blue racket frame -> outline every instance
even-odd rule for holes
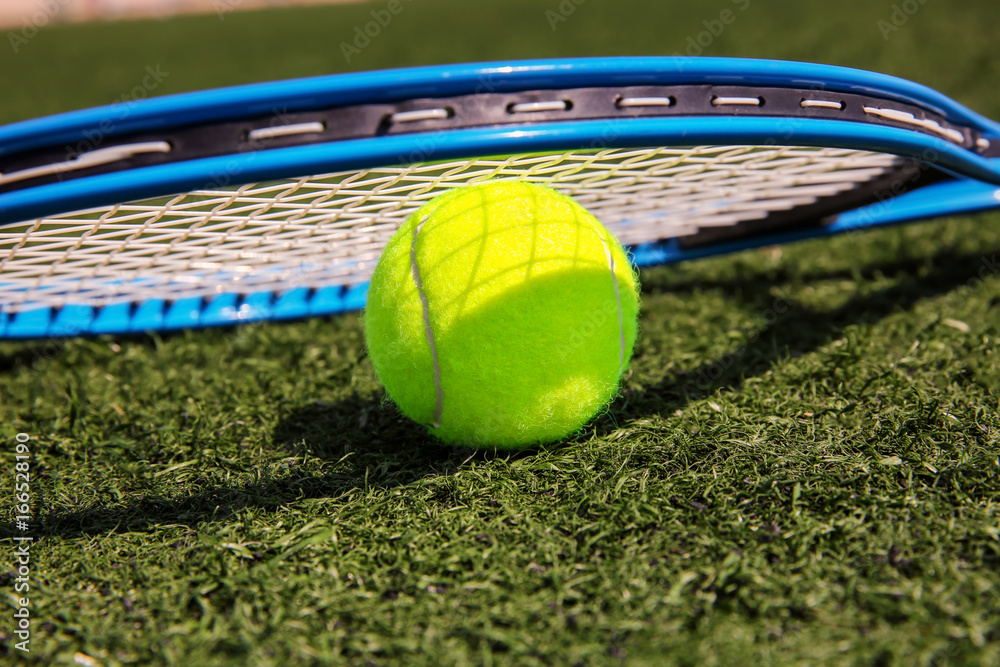
[[[602,146],[623,148],[654,145],[773,144],[838,147],[890,153],[927,161],[956,179],[841,215],[834,224],[799,232],[688,251],[670,240],[631,248],[637,266],[675,262],[748,248],[945,214],[959,214],[994,208],[1000,203],[1000,158],[986,158],[939,137],[899,127],[815,118],[752,116],[716,117],[687,116],[583,120],[462,129],[436,133],[430,142],[425,133],[384,136],[234,154],[79,178],[0,194],[0,226],[58,213],[197,189],[225,174],[250,182],[399,164],[400,156],[419,154],[426,161],[490,155],[588,148],[598,136]],[[887,75],[827,65],[748,59],[670,57],[573,59],[439,66],[326,76],[196,92],[72,112],[0,127],[0,156],[57,144],[71,145],[86,141],[96,127],[107,137],[229,119],[272,113],[276,107],[289,112],[332,106],[388,102],[417,98],[575,87],[699,84],[791,87],[876,96],[923,108],[959,125],[975,129],[992,142],[1000,142],[1000,125],[924,86]],[[226,294],[210,299],[152,300],[139,304],[43,308],[10,315],[0,313],[0,339],[144,332],[326,315],[364,307],[367,285],[247,295]]]

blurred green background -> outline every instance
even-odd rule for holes
[[[551,449],[510,456],[442,448],[387,405],[364,351],[361,316],[146,337],[0,344],[0,443],[32,433],[35,528],[32,655],[15,653],[10,618],[13,573],[4,572],[0,658],[50,664],[289,665],[325,664],[524,665],[1000,665],[1000,480],[999,476],[1000,278],[979,272],[1000,250],[1000,218],[992,213],[643,271],[641,334],[621,397],[584,432]],[[1000,4],[993,0],[844,0],[834,3],[792,1],[402,0],[400,13],[348,61],[342,47],[389,2],[373,2],[108,24],[49,26],[30,37],[11,29],[0,52],[0,123],[136,97],[291,77],[422,64],[543,57],[684,54],[701,38],[703,55],[778,58],[852,66],[902,76],[931,86],[986,115],[1000,119]],[[773,325],[761,318],[779,297],[790,307]],[[166,75],[146,90],[147,67]],[[715,23],[728,10],[735,18],[719,32]],[[14,505],[5,482],[2,506]]]
[[[1000,7],[989,0],[927,0],[889,1],[845,0],[835,3],[797,2],[793,0],[713,0],[695,3],[657,1],[557,0],[482,0],[470,6],[453,0],[400,0],[401,11],[348,63],[340,44],[354,42],[356,29],[372,20],[371,11],[386,11],[389,2],[374,1],[352,4],[211,15],[155,21],[48,27],[18,47],[0,49],[0,79],[5,91],[0,120],[6,122],[42,114],[115,101],[141,82],[146,66],[157,66],[170,75],[155,93],[159,94],[274,79],[359,70],[439,63],[571,56],[664,55],[688,52],[691,42],[726,10],[736,18],[703,49],[704,55],[792,59],[859,67],[910,78],[934,87],[989,115],[997,116],[995,88],[1000,77],[1000,46],[995,34]],[[220,9],[239,4],[220,1]]]

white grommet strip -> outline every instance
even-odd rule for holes
[[[446,108],[427,109],[398,112],[393,114],[389,117],[393,123],[406,123],[433,120],[444,120],[450,118],[453,114]]]
[[[845,109],[845,104],[843,102],[837,101],[810,99],[804,99],[800,101],[800,108],[817,108],[841,110]]]
[[[759,97],[734,97],[714,96],[711,102],[713,106],[762,106],[762,99]]]
[[[509,113],[532,113],[554,111],[564,111],[570,108],[569,102],[559,100],[557,101],[529,102],[512,104],[508,108]]]
[[[944,127],[936,121],[928,119],[917,119],[914,114],[908,112],[897,110],[863,106],[863,109],[866,114],[922,128],[938,134],[961,145],[964,141],[964,137],[962,133],[956,130]]]
[[[72,159],[62,162],[25,169],[4,174],[0,174],[0,186],[28,179],[52,175],[89,168],[128,159],[137,155],[149,153],[168,153],[172,150],[170,143],[165,141],[152,141],[104,148],[82,153]]]
[[[306,134],[321,133],[325,131],[326,127],[324,123],[319,121],[255,129],[249,132],[247,136],[249,141],[256,141],[276,138],[288,136],[294,136]]]
[[[617,101],[617,106],[620,108],[646,107],[668,107],[673,105],[674,101],[671,97],[636,97],[632,98],[623,98]]]

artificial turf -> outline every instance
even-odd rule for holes
[[[0,436],[6,466],[3,595],[0,660],[63,663],[212,665],[376,664],[879,665],[1000,665],[1000,417],[1000,214],[932,222],[643,271],[641,334],[621,397],[581,434],[553,447],[511,455],[441,448],[387,404],[365,354],[361,316],[148,337],[0,343]],[[350,64],[338,46],[378,3],[42,30],[17,53],[0,49],[3,121],[120,99],[149,64],[170,73],[152,94],[264,79],[405,64],[560,55],[671,54],[731,3],[582,2],[552,31],[545,12],[560,5],[514,0],[469,4],[430,0],[412,3]],[[705,51],[710,55],[777,57],[850,65],[898,74],[933,85],[987,115],[1000,119],[1000,48],[994,37],[1000,11],[994,2],[929,0],[884,40],[878,21],[892,19],[893,5],[849,0],[832,6],[789,1],[749,3]],[[13,649],[13,442],[19,431],[32,435],[34,532],[31,655]]]

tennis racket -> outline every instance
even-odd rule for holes
[[[556,188],[589,209],[630,248],[637,266],[674,262],[765,245],[1000,206],[1000,125],[919,84],[879,74],[825,65],[741,59],[657,57],[555,60],[442,66],[339,75],[197,92],[67,113],[0,127],[0,339],[155,331],[324,315],[363,307],[370,273],[393,230],[425,201],[448,189],[492,179],[527,180]]]

